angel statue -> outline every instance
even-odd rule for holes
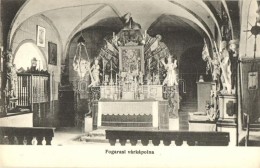
[[[232,90],[231,79],[232,72],[231,71],[231,62],[229,57],[229,53],[227,49],[227,43],[226,41],[222,41],[220,47],[219,57],[220,61],[220,65],[222,72],[221,80],[223,85],[223,88],[222,93],[226,93],[231,94]]]
[[[167,75],[163,82],[163,85],[171,86],[178,85],[177,72],[177,59],[174,60],[174,62],[172,62],[172,57],[170,56],[169,55],[167,65],[164,61],[164,59],[162,59],[162,61],[160,62],[162,62],[164,66],[167,71]]]
[[[90,71],[92,71],[92,75],[93,77],[90,85],[89,86],[89,87],[96,86],[100,84],[99,73],[100,75],[100,70],[99,70],[100,68],[98,59],[95,59],[94,64],[91,68]]]

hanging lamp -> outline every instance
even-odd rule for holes
[[[90,70],[90,61],[87,49],[85,43],[86,43],[86,39],[85,41],[82,31],[82,22],[81,25],[80,35],[77,41],[77,45],[76,52],[74,57],[73,66],[74,70],[77,71],[80,78],[80,81],[84,80],[84,78],[87,72],[90,74],[91,80],[93,80],[93,77]],[[82,50],[84,51],[86,55],[86,59],[85,60],[82,56]],[[81,5],[81,22],[82,20],[82,3]]]

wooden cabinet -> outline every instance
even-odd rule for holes
[[[67,127],[74,126],[75,115],[74,102],[74,91],[59,91],[59,102],[60,104],[58,116],[59,122],[59,126],[63,127]]]

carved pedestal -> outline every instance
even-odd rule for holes
[[[219,109],[220,115],[219,119],[222,120],[228,120],[235,121],[237,116],[237,99],[235,95],[219,95]]]
[[[230,144],[231,146],[235,146],[236,145],[237,137],[237,124],[236,120],[237,116],[237,99],[235,95],[225,94],[227,95],[219,95],[219,110],[220,114],[219,118],[217,122],[217,131],[220,132],[229,132],[230,134]]]

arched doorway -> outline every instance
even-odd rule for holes
[[[37,68],[39,68],[41,70],[47,70],[47,65],[45,57],[39,48],[32,42],[25,42],[20,45],[15,53],[14,58],[14,65],[15,63],[17,70],[22,69],[26,70],[31,67],[31,61],[34,57],[38,61],[37,64]]]
[[[182,102],[192,102],[197,103],[197,84],[200,75],[203,75],[205,81],[209,78],[208,75],[205,74],[206,70],[206,62],[202,60],[201,54],[202,52],[202,47],[204,46],[199,46],[197,47],[193,47],[188,49],[184,52],[180,58],[179,71],[180,79],[182,79],[183,80],[185,84],[183,89],[186,90],[186,93],[180,92],[182,97]]]

